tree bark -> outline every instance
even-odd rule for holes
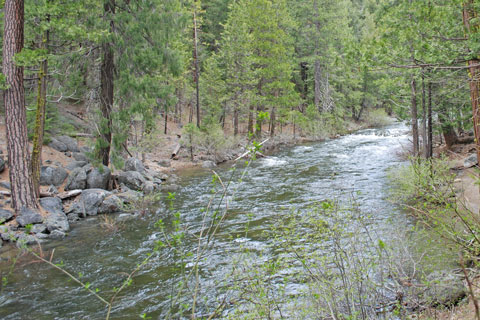
[[[46,101],[48,78],[48,56],[40,63],[40,70],[38,74],[39,80],[38,79],[37,106],[35,123],[32,154],[31,170],[35,193],[36,197],[39,198],[40,194],[40,174],[42,159],[42,153],[44,137],[44,132],[46,112]],[[47,29],[42,37],[40,48],[45,50],[48,55],[49,32]]]
[[[432,106],[432,84],[429,80],[428,87],[428,110],[427,114],[428,120],[428,149],[427,158],[432,158],[433,156],[433,137]]]
[[[98,157],[106,167],[109,165],[112,137],[112,119],[111,114],[114,101],[114,53],[112,43],[110,41],[103,43],[103,59],[100,72],[101,86],[101,100],[100,107],[102,115],[102,122],[100,128],[101,141],[98,150]],[[115,13],[115,0],[107,0],[104,5],[104,12],[110,20],[110,32],[114,33],[114,25],[113,16]]]
[[[23,49],[24,37],[24,0],[6,0],[4,6],[4,15],[5,19],[3,41],[3,74],[5,75],[7,88],[4,92],[5,117],[9,173],[12,195],[12,206],[17,213],[24,207],[38,208],[37,200],[36,198],[31,175],[30,158],[27,131],[27,127],[25,101],[25,93],[23,83],[23,67],[16,67],[13,57]]]
[[[198,38],[197,27],[196,8],[194,8],[193,16],[194,28],[193,32],[194,42],[193,61],[194,59],[194,80],[196,88],[196,124],[199,129],[200,127],[200,106],[199,83],[199,75],[198,52]]]
[[[272,138],[275,134],[276,124],[276,111],[275,106],[272,110],[271,118],[270,131],[270,135]]]
[[[421,133],[422,137],[423,157],[428,158],[428,146],[427,127],[427,112],[426,99],[426,95],[425,78],[423,70],[422,71],[422,129]]]
[[[315,46],[314,53],[315,57],[314,66],[314,104],[316,108],[319,112],[323,112],[320,105],[321,93],[321,66],[319,58],[320,43],[319,39],[320,33],[320,25],[319,16],[318,9],[319,11],[317,0],[313,0],[314,17],[315,21],[314,22],[316,31],[314,35],[315,39]]]
[[[469,75],[470,93],[472,106],[473,122],[477,153],[477,159],[480,159],[480,108],[479,104],[480,92],[480,67],[477,66],[480,62],[480,59],[475,58],[468,61],[469,71]],[[474,4],[474,0],[469,0],[464,3],[463,10],[463,21],[467,37],[474,33],[478,33],[479,25],[471,25],[471,19],[479,17],[475,11]]]
[[[239,119],[237,102],[235,102],[233,118],[234,130],[234,136],[236,136],[238,135],[238,131]]]
[[[419,140],[418,129],[417,108],[417,102],[416,85],[416,81],[414,76],[412,76],[411,83],[411,111],[412,125],[413,147],[413,156],[415,157],[419,155]]]
[[[252,103],[250,103],[249,107],[248,124],[248,134],[253,134],[253,119],[254,107]]]

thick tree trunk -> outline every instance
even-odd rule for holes
[[[419,155],[419,138],[418,129],[417,108],[417,102],[416,85],[416,81],[414,76],[412,76],[411,83],[411,111],[412,125],[413,147],[413,154],[415,157]]]
[[[472,106],[473,122],[477,153],[477,158],[480,159],[480,108],[479,104],[480,92],[480,67],[477,66],[480,64],[480,59],[476,58],[468,61],[469,69],[469,75],[470,93]],[[478,23],[472,26],[471,22],[473,18],[478,18],[477,14],[475,11],[473,0],[469,0],[464,3],[463,10],[463,20],[466,33],[468,37],[479,32],[479,28]]]
[[[38,81],[37,102],[37,106],[35,123],[32,154],[31,170],[35,193],[37,198],[39,198],[40,190],[40,173],[42,160],[41,156],[43,147],[44,133],[46,110],[46,99],[48,79],[48,59],[43,60],[40,65],[40,70],[38,74],[39,79]],[[45,31],[39,48],[46,50],[48,54],[49,30]]]
[[[432,84],[429,80],[428,87],[428,110],[427,114],[428,120],[428,144],[427,151],[428,149],[427,158],[432,158],[433,156],[433,136],[432,107]]]
[[[12,196],[12,206],[17,213],[24,207],[38,208],[32,178],[30,174],[30,158],[27,133],[26,111],[25,104],[25,93],[23,83],[23,68],[15,66],[14,56],[22,50],[24,39],[24,5],[23,0],[6,0],[4,6],[4,15],[5,19],[3,41],[3,74],[5,75],[7,88],[4,92],[5,117],[8,159]]]
[[[109,163],[112,138],[112,120],[111,115],[114,99],[114,53],[111,42],[107,42],[103,44],[103,58],[100,77],[101,81],[101,100],[100,107],[102,115],[102,122],[100,128],[101,142],[98,149],[98,157],[106,167]],[[114,33],[114,27],[113,16],[115,13],[115,0],[109,0],[105,2],[104,7],[105,14],[110,18],[110,32]]]
[[[422,129],[421,133],[422,137],[423,157],[428,158],[428,147],[427,126],[427,115],[426,96],[425,77],[423,71],[422,72]]]

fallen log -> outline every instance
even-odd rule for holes
[[[82,190],[78,189],[77,190],[73,190],[60,193],[56,194],[48,192],[40,192],[40,197],[44,198],[45,197],[57,197],[63,200],[80,195],[82,192]],[[0,195],[11,197],[11,192],[9,191],[0,191]]]
[[[182,146],[180,145],[182,144],[177,144],[174,150],[171,155],[171,159],[175,158],[178,154]]]
[[[234,160],[235,161],[237,161],[243,158],[248,155],[251,151],[252,150],[247,150],[247,151]],[[258,145],[260,145],[260,146],[264,144],[265,143],[271,139],[269,138],[267,139]],[[260,155],[265,157],[264,155],[258,152],[256,152],[260,154]]]

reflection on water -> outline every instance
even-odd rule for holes
[[[264,252],[270,242],[269,232],[290,209],[304,210],[314,203],[328,199],[346,199],[354,194],[361,209],[374,215],[376,231],[387,239],[394,229],[408,228],[409,222],[405,215],[386,200],[386,170],[393,166],[401,165],[402,161],[397,155],[407,143],[407,128],[402,124],[395,124],[383,129],[369,129],[335,140],[284,149],[275,155],[254,162],[241,182],[235,178],[231,183],[233,189],[238,188],[235,198],[231,201],[227,217],[215,240],[215,244],[205,254],[206,260],[200,260],[202,288],[208,288],[205,297],[214,301],[218,298],[216,289],[229,272],[238,246],[248,247],[253,252]],[[83,273],[82,280],[109,297],[108,290],[121,285],[125,275],[144,259],[163,235],[154,224],[161,217],[167,226],[172,220],[172,215],[161,209],[159,213],[126,223],[120,232],[111,234],[102,229],[95,217],[75,225],[67,240],[47,245],[47,249],[55,247],[56,262],[62,261],[65,267],[74,274]],[[24,263],[10,276],[10,282],[0,295],[0,317],[4,319],[98,319],[105,316],[104,306],[63,275],[41,263]],[[180,275],[174,271],[174,263],[177,256],[170,250],[163,250],[159,256],[154,258],[146,267],[139,271],[132,285],[122,294],[114,308],[114,319],[134,319],[145,312],[154,319],[161,319],[170,306],[169,296]],[[196,171],[184,174],[181,184],[182,188],[177,194],[174,204],[190,234],[199,235],[202,225],[202,210],[210,200],[211,176],[208,171]],[[301,284],[289,283],[288,289],[292,295],[301,290]],[[227,167],[218,171],[225,182],[231,174]],[[193,236],[186,249],[194,252],[197,243]],[[252,259],[268,259],[262,254],[257,254]],[[188,261],[186,268],[191,268],[192,264]],[[290,272],[296,272],[292,265]]]

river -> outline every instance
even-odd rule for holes
[[[293,210],[301,212],[316,203],[331,199],[346,201],[354,195],[361,211],[373,215],[373,228],[387,242],[396,231],[410,228],[412,224],[407,215],[388,201],[387,170],[406,162],[399,155],[408,145],[408,129],[404,124],[396,123],[383,128],[363,130],[334,140],[286,148],[269,157],[253,161],[240,182],[237,178],[243,168],[238,168],[231,183],[231,190],[237,189],[235,196],[229,198],[228,214],[200,262],[198,315],[212,311],[203,306],[214,305],[225,296],[225,287],[229,285],[226,275],[232,270],[232,264],[239,255],[239,248],[249,248],[250,258],[266,261],[277,253],[269,252],[272,239],[272,229]],[[119,225],[119,231],[113,232],[98,223],[98,216],[77,223],[64,241],[47,243],[43,249],[49,253],[55,247],[54,260],[83,281],[90,283],[90,288],[98,288],[100,294],[110,297],[112,288],[120,287],[127,274],[151,252],[157,241],[163,239],[163,234],[155,224],[161,217],[167,227],[166,232],[172,232],[171,225],[175,212],[180,212],[181,226],[188,233],[181,250],[195,254],[198,242],[195,238],[202,228],[203,210],[211,199],[212,171],[198,170],[184,171],[179,178],[181,187],[172,203],[172,209],[167,210],[168,200],[163,199],[159,210],[153,210],[138,219]],[[26,258],[20,260],[0,295],[0,319],[103,319],[106,313],[103,304],[64,275],[45,264]],[[112,319],[135,319],[144,313],[153,319],[162,319],[166,317],[183,274],[174,262],[182,255],[169,248],[163,248],[136,275],[132,284],[125,289],[114,304]],[[231,174],[229,164],[216,170],[225,183]],[[290,296],[301,290],[301,284],[290,283],[285,287]],[[192,265],[192,257],[185,256],[186,271]],[[191,295],[176,302],[191,304]],[[4,275],[8,270],[8,265],[3,263],[1,269]]]

